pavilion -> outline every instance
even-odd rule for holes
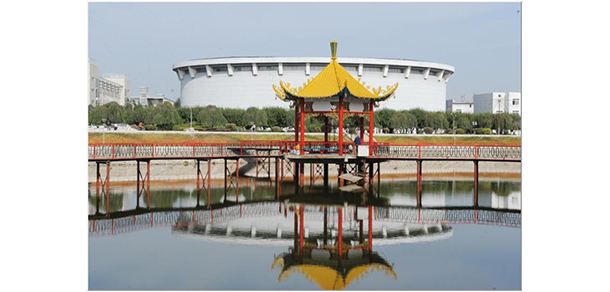
[[[328,145],[328,121],[330,116],[338,118],[338,147],[337,151],[340,156],[344,155],[343,120],[347,114],[360,117],[360,139],[364,142],[364,118],[368,115],[369,122],[368,153],[370,157],[373,153],[374,108],[379,106],[379,103],[393,96],[399,84],[389,85],[385,87],[372,88],[359,78],[355,79],[337,61],[337,42],[333,40],[330,44],[331,50],[331,62],[315,77],[306,81],[302,87],[294,88],[291,84],[280,81],[280,86],[272,85],[277,97],[286,102],[291,102],[291,108],[295,108],[295,144],[299,145],[300,155],[305,154],[305,115],[324,116],[324,145]],[[329,153],[326,148],[323,153]]]

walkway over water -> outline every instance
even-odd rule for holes
[[[88,148],[88,161],[93,162],[140,160],[200,159],[271,157],[276,158],[287,155],[292,159],[307,158],[314,154],[317,159],[324,159],[335,160],[340,157],[355,158],[357,146],[353,143],[344,143],[344,156],[337,156],[338,142],[323,142],[309,141],[305,143],[305,155],[297,155],[297,142],[291,141],[262,141],[246,141],[231,143],[170,144],[90,144]],[[449,160],[521,162],[521,146],[475,146],[433,145],[412,145],[375,142],[371,155],[360,157],[372,160]]]

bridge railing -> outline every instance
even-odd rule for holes
[[[388,157],[413,158],[420,158],[425,159],[434,158],[457,159],[490,159],[517,160],[521,160],[521,147],[517,146],[465,146],[443,145],[407,145],[383,143],[375,143],[373,153],[375,156]]]
[[[164,158],[223,157],[252,155],[257,156],[266,156],[299,153],[300,142],[288,141],[243,141],[227,143],[172,144],[88,144],[89,159],[137,159]],[[373,146],[373,155],[378,157],[399,158],[444,159],[478,159],[521,160],[521,146],[465,146],[443,145],[425,145],[391,144],[384,142],[375,142]],[[339,144],[335,141],[305,141],[304,148],[307,153],[315,153],[326,154],[338,152]],[[343,142],[343,152],[347,155],[353,155],[356,151],[356,145],[351,142]]]

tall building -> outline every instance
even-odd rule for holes
[[[278,84],[280,79],[301,88],[304,81],[317,75],[328,65],[328,58],[324,57],[228,57],[185,61],[174,64],[173,69],[177,74],[181,89],[180,94],[183,107],[214,105],[222,107],[235,107],[246,108],[252,106],[260,107],[281,105],[274,99],[275,93],[272,88],[272,84]],[[394,97],[388,100],[381,106],[396,109],[406,109],[419,108],[432,111],[444,111],[446,107],[445,101],[448,81],[455,71],[453,66],[439,63],[399,59],[353,58],[338,57],[337,62],[353,76],[366,81],[365,87],[371,90],[390,84],[399,84]]]
[[[451,100],[446,100],[446,112],[465,113],[474,113],[474,103],[471,101],[461,100],[449,99]]]
[[[521,93],[517,92],[489,92],[491,93],[473,94],[474,106],[474,113],[504,113],[517,114],[521,115]]]
[[[119,84],[123,87],[119,97],[119,104],[123,106],[125,105],[128,97],[130,97],[131,92],[130,91],[131,87],[130,80],[129,76],[125,74],[103,74],[103,78],[106,80]]]
[[[121,95],[124,94],[124,85],[104,78],[99,76],[99,66],[97,61],[90,59],[89,62],[89,104],[96,106],[102,105],[111,102],[116,102],[122,105],[124,105],[124,102],[121,104]]]

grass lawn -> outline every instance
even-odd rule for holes
[[[223,133],[170,133],[148,132],[120,133],[109,133],[89,132],[88,137],[90,143],[154,143],[158,144],[171,143],[199,143],[236,142],[242,140],[294,140],[294,134],[288,133],[264,133],[258,134],[236,133],[231,132]],[[403,135],[376,135],[375,140],[381,142],[387,142],[395,144],[452,145],[454,141],[453,135],[442,135],[438,136],[424,135],[411,136]],[[515,136],[463,136],[455,136],[455,145],[490,145],[521,146],[521,137]],[[305,141],[319,141],[323,140],[323,135],[309,135],[305,134]],[[337,135],[330,135],[330,140],[337,140]]]

